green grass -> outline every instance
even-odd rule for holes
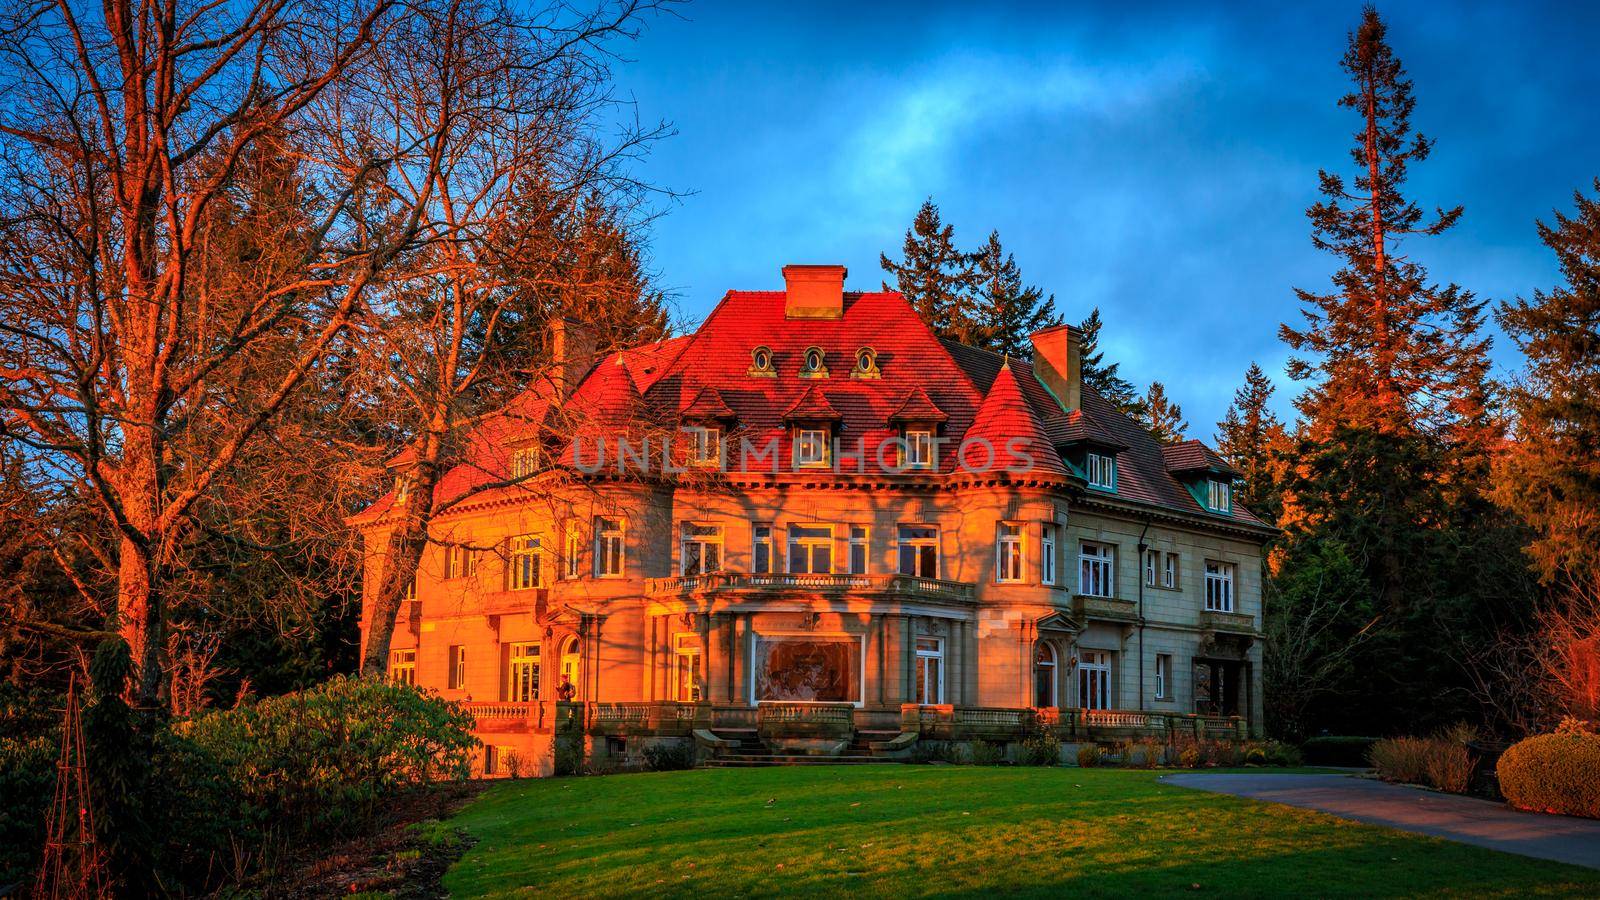
[[[924,766],[864,766],[696,771],[510,782],[493,787],[450,822],[479,840],[443,879],[452,896],[776,895],[784,894],[889,896],[1209,894],[1231,896],[1298,895],[1543,894],[1600,895],[1600,873],[1355,823],[1318,813],[1163,785],[1148,771]]]

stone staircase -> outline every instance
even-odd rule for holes
[[[782,766],[861,764],[895,762],[899,760],[872,750],[870,743],[889,740],[897,736],[898,732],[857,732],[851,744],[839,755],[827,755],[777,752],[761,741],[755,729],[723,728],[712,731],[717,741],[714,753],[699,764],[703,768],[740,768]]]

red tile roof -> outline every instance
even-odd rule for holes
[[[985,440],[995,455],[994,466],[1001,469],[1027,464],[1027,458],[1031,456],[1033,468],[1057,475],[1066,475],[1067,471],[1056,452],[1034,408],[1025,397],[1017,379],[1008,363],[1003,362],[971,426],[964,436],[963,443]],[[978,449],[963,452],[968,465],[980,466],[985,463]]]
[[[716,387],[705,386],[680,414],[683,419],[690,421],[723,421],[736,419],[736,415],[724,400],[720,391]]]
[[[843,418],[829,401],[825,393],[817,383],[813,383],[806,390],[784,413],[782,419],[786,422],[837,422]]]
[[[1240,472],[1214,451],[1197,440],[1187,440],[1179,443],[1164,445],[1162,451],[1167,469],[1176,474],[1184,474],[1202,472],[1212,472],[1237,478],[1243,476]]]
[[[906,398],[894,412],[889,415],[888,421],[892,423],[940,423],[948,421],[949,417],[929,397],[920,384],[912,387]]]

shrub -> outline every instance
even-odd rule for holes
[[[1510,747],[1500,757],[1497,767],[1500,788],[1512,806],[1535,811],[1600,818],[1600,753],[1600,736],[1576,731],[1531,737]]]
[[[1200,768],[1209,763],[1201,745],[1197,742],[1183,746],[1178,753],[1179,766],[1183,768]]]
[[[1030,735],[1022,742],[1019,760],[1023,765],[1038,766],[1054,766],[1060,764],[1061,743],[1054,733],[1048,730],[1042,730]]]
[[[1428,783],[1440,790],[1456,793],[1468,793],[1472,777],[1477,760],[1464,744],[1441,740],[1428,741],[1424,768]]]
[[[1292,745],[1277,741],[1267,741],[1265,750],[1268,764],[1280,767],[1297,767],[1302,765],[1302,755],[1300,750]]]
[[[24,880],[37,865],[45,834],[45,824],[55,779],[54,765],[58,751],[56,742],[42,735],[30,740],[0,739],[0,886]]]
[[[974,765],[999,765],[1006,761],[1006,748],[1004,743],[984,740],[978,740],[972,746],[972,760]]]
[[[1300,748],[1305,764],[1319,766],[1367,767],[1369,762],[1372,746],[1377,742],[1377,738],[1352,736],[1320,736],[1307,739]]]
[[[1245,750],[1245,765],[1262,766],[1267,765],[1267,757],[1265,749],[1260,746],[1251,746]]]
[[[1077,762],[1080,767],[1087,768],[1097,767],[1102,764],[1104,757],[1103,749],[1097,744],[1090,743],[1080,746],[1077,752]]]
[[[1383,780],[1404,783],[1425,783],[1429,741],[1411,737],[1401,737],[1376,741],[1370,749],[1370,762]]]
[[[662,771],[685,770],[693,767],[695,750],[692,743],[684,741],[669,743],[658,743],[645,747],[643,754],[647,771]]]
[[[283,695],[234,709],[209,713],[178,725],[174,731],[220,765],[237,794],[240,817],[247,823],[278,825],[307,832],[344,831],[369,819],[381,803],[401,790],[441,780],[462,780],[470,775],[470,752],[478,743],[470,734],[474,719],[460,706],[414,687],[374,678],[340,677],[307,691]]]

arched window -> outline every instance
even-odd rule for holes
[[[1058,705],[1056,701],[1057,669],[1057,657],[1053,646],[1041,640],[1036,645],[1033,664],[1034,680],[1034,705],[1039,708],[1054,707]]]
[[[558,698],[569,690],[567,686],[570,685],[570,696],[561,699],[577,699],[581,675],[581,653],[577,636],[569,636],[560,644],[558,687]]]
[[[852,373],[853,378],[879,378],[881,374],[876,362],[877,356],[876,351],[870,347],[861,347],[856,353],[856,366]]]
[[[824,368],[825,355],[820,347],[810,347],[805,352],[803,358],[804,370],[809,373],[821,372]]]

